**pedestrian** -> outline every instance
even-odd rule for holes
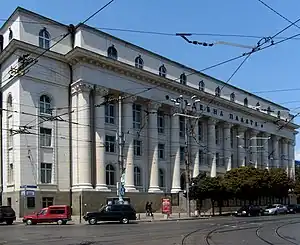
[[[152,207],[152,202],[150,202],[149,207],[149,215],[153,217],[153,213],[152,210],[153,212]]]
[[[149,216],[149,204],[150,206],[149,201],[147,201],[146,204],[145,208],[146,214],[146,216]]]

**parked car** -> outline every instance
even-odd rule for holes
[[[292,214],[300,213],[300,205],[298,204],[291,204],[287,206],[287,213],[294,213]]]
[[[287,214],[288,210],[287,207],[281,204],[272,204],[274,205],[270,205],[265,208],[264,213],[266,215],[272,215],[283,214]]]
[[[236,216],[259,216],[263,214],[263,209],[261,207],[253,205],[246,205],[248,206],[244,206],[237,210],[235,213]]]
[[[7,225],[12,225],[13,223],[16,219],[15,211],[9,206],[0,206],[0,223],[2,223],[6,222]]]
[[[59,225],[63,225],[67,223],[67,222],[71,220],[71,210],[69,206],[65,205],[53,205],[55,206],[50,206],[46,208],[41,209],[38,213],[34,213],[30,215],[27,215],[23,217],[23,223],[25,223],[28,225],[34,225],[40,223],[52,223],[56,222]]]
[[[106,205],[101,208],[100,211],[96,212],[87,212],[83,217],[83,219],[89,223],[90,225],[94,225],[99,221],[118,221],[124,224],[128,224],[130,220],[136,220],[136,212],[133,207],[129,204],[113,204],[111,205]]]

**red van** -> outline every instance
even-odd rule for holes
[[[69,206],[65,205],[53,205],[55,206],[50,206],[46,208],[41,209],[38,213],[34,213],[30,215],[27,215],[23,217],[23,223],[25,223],[28,225],[32,225],[40,223],[51,223],[55,222],[59,225],[63,225],[67,223],[67,222],[71,220],[71,210]]]

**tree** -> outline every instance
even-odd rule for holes
[[[293,189],[293,181],[290,179],[288,177],[284,169],[278,168],[271,168],[269,172],[269,177],[270,195],[273,197],[279,198],[283,198],[288,197],[289,191],[292,187]]]

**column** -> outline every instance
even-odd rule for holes
[[[179,116],[173,116],[174,113],[178,112],[177,108],[173,108],[171,111],[171,159],[171,163],[173,166],[172,182],[172,186],[171,193],[177,193],[181,191],[180,182],[180,141]]]
[[[273,160],[273,167],[280,168],[280,159],[281,159],[279,155],[279,137],[275,135],[272,135],[272,152],[271,157]]]
[[[238,129],[238,146],[237,144],[238,150],[238,167],[244,166],[246,165],[245,158],[245,136],[244,134],[246,130],[246,128],[240,127]]]
[[[133,104],[135,100],[136,102],[137,97],[131,97],[125,100],[124,101],[123,106],[124,110],[123,125],[124,125],[123,129],[125,140],[125,146],[124,153],[126,162],[125,167],[126,165],[125,172],[125,188],[126,192],[135,192],[137,191],[134,185],[134,138],[135,132],[133,129]]]
[[[95,127],[95,144],[96,166],[96,189],[100,191],[111,191],[107,188],[106,181],[106,175],[105,142],[105,106],[106,105],[101,105],[104,102],[104,96],[108,94],[108,89],[101,87],[97,86],[95,93],[95,97],[94,101],[95,105],[100,105],[99,107],[94,107],[94,112],[95,119],[94,123]]]
[[[226,122],[225,124],[224,122],[224,127],[223,129],[224,135],[223,139],[224,137],[223,147],[224,145],[224,153],[225,167],[227,171],[230,171],[232,167],[232,161],[231,157],[232,153],[231,144],[231,132],[232,124]]]
[[[261,149],[259,147],[258,149],[257,140],[257,136],[259,132],[255,130],[251,130],[250,135],[250,157],[251,165],[252,165],[256,168],[258,168],[258,158],[257,151]]]
[[[295,179],[295,157],[294,153],[295,154],[294,150],[295,142],[294,140],[290,140],[289,143],[289,153],[288,151],[289,158],[288,156],[289,162],[289,176],[291,179]]]
[[[73,104],[77,120],[77,123],[74,137],[77,143],[77,147],[72,150],[76,151],[76,158],[73,158],[74,164],[76,166],[77,176],[77,182],[75,188],[84,189],[92,189],[91,178],[91,143],[90,132],[91,128],[90,105],[90,92],[93,86],[83,81],[77,81],[72,87],[72,91],[77,98],[77,104]],[[71,101],[76,102],[76,99]]]
[[[289,167],[288,163],[289,165],[288,159],[289,155],[288,154],[288,139],[284,138],[282,140],[282,156],[281,156],[283,168],[285,169],[287,174],[289,173]]]
[[[158,138],[157,117],[157,113],[158,109],[161,105],[161,104],[153,102],[151,102],[148,107],[149,115],[149,125],[148,130],[149,134],[149,153],[151,166],[150,179],[149,189],[148,192],[162,192],[159,187],[159,181],[158,150]]]
[[[199,120],[194,120],[192,123],[193,126],[194,124],[193,135],[194,136],[191,140],[192,148],[191,146],[192,151],[193,169],[193,178],[197,177],[199,175],[200,171],[200,164],[199,147],[198,137],[199,133],[199,125],[198,127]]]
[[[208,165],[211,166],[211,177],[216,177],[217,172],[216,165],[216,130],[215,132],[217,120],[212,118],[209,118],[208,123],[208,157]]]
[[[264,168],[269,169],[270,165],[269,167],[269,143],[270,135],[268,133],[264,133],[263,135],[262,144],[263,148],[262,149],[262,168]]]

